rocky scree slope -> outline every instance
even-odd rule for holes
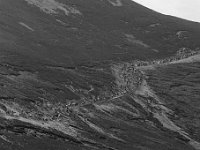
[[[200,24],[157,13],[129,0],[24,0],[0,0],[0,129],[0,140],[1,148],[7,150],[17,150],[56,149],[60,150],[71,149],[106,149],[110,150],[125,149],[143,149],[162,150],[175,149],[179,150],[199,149],[198,124],[199,115],[198,107],[193,107],[198,104],[198,85],[190,89],[194,94],[191,104],[186,95],[181,95],[186,99],[179,109],[180,100],[175,92],[172,98],[167,89],[164,97],[162,88],[172,83],[167,82],[171,78],[179,80],[179,73],[183,78],[189,74],[187,82],[181,85],[191,85],[191,82],[198,81],[199,49]],[[194,66],[195,70],[187,69],[184,73],[176,68],[184,67],[188,65]],[[192,112],[187,110],[186,105],[191,107]],[[196,123],[190,122],[191,117]],[[167,74],[162,74],[167,70]]]

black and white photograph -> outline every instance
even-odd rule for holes
[[[200,150],[200,0],[0,0],[0,150]]]

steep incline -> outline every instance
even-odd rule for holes
[[[199,72],[200,24],[157,13],[129,0],[7,0],[0,0],[0,7],[0,128],[0,147],[4,150],[42,150],[46,149],[53,150],[80,149],[89,150],[94,149],[119,150],[123,149],[132,150],[148,149],[153,150],[186,150],[199,149],[199,123],[198,96],[199,85],[195,83],[195,88],[190,88],[193,94],[192,101],[184,92],[184,87],[180,88],[185,99],[181,104],[178,93],[170,92],[179,89],[176,84],[192,86],[194,82],[199,81]],[[180,82],[181,78],[186,78],[187,82]],[[175,85],[169,82],[172,77]],[[181,67],[186,68],[185,72],[180,69]],[[191,118],[196,123],[190,123]],[[170,87],[164,91],[166,85]],[[177,104],[181,106],[179,110]],[[185,106],[190,106],[190,110]],[[191,71],[192,66],[195,70]]]

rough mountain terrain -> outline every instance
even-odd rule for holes
[[[200,150],[200,48],[200,24],[177,18],[160,14],[144,7],[130,0],[0,0],[0,150],[99,150]]]

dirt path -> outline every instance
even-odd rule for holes
[[[168,65],[184,63],[187,63],[200,62],[200,55],[198,52],[197,54],[186,57],[180,58],[181,59],[175,57],[166,59],[170,61],[163,60],[159,60],[151,62],[143,62],[139,65],[137,65],[141,62],[137,62],[137,64],[131,63],[119,64],[119,66],[118,67],[114,66],[114,74],[116,77],[116,82],[123,92],[124,91],[131,93],[135,96],[136,95],[140,96],[145,97],[146,101],[142,99],[134,99],[136,103],[140,105],[146,112],[152,115],[153,119],[149,120],[152,121],[156,126],[157,122],[154,121],[156,120],[160,123],[162,127],[171,131],[177,133],[187,141],[191,146],[197,150],[200,150],[200,143],[190,138],[189,134],[175,124],[169,117],[169,115],[173,114],[174,112],[168,108],[163,103],[151,88],[148,84],[146,80],[147,76],[145,75],[145,71],[148,70],[156,69],[156,67],[160,67]],[[140,65],[144,63],[148,65]],[[137,80],[142,78],[142,81]]]

